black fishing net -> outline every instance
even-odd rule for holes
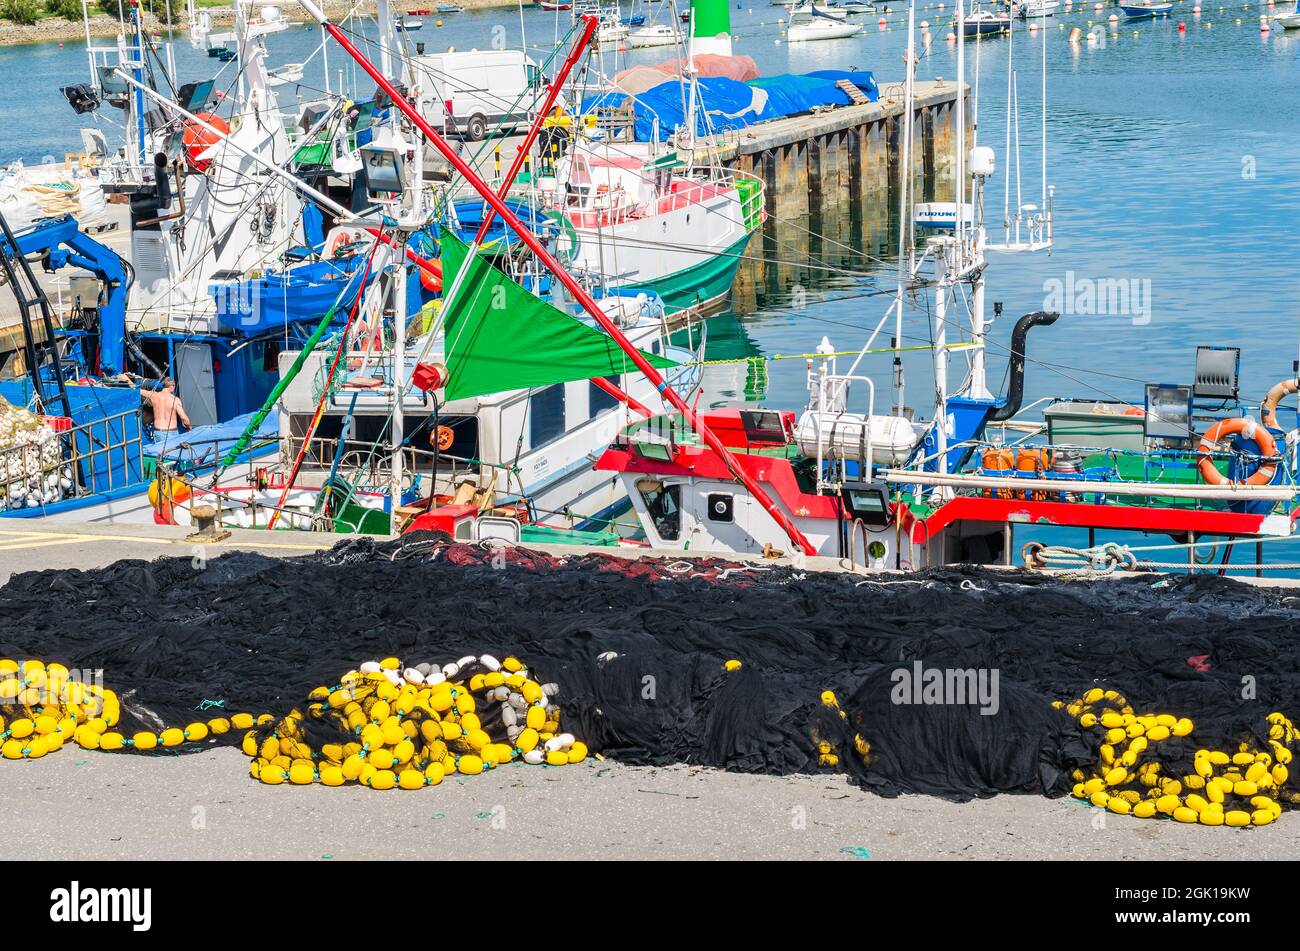
[[[387,543],[353,538],[320,555],[284,560],[233,552],[203,565],[177,558],[122,562],[94,571],[54,570],[17,574],[0,591],[0,656],[57,661],[76,670],[102,669],[104,684],[122,698],[123,732],[185,722],[227,709],[284,715],[364,661],[392,655],[411,665],[489,653],[524,658],[539,681],[558,683],[565,729],[608,758],[635,764],[687,763],[773,774],[829,770],[884,795],[912,792],[962,799],[1012,791],[1061,795],[1096,769],[1105,731],[1085,728],[1067,705],[1094,688],[1118,690],[1134,713],[1191,719],[1194,732],[1151,743],[1143,758],[1176,777],[1195,771],[1195,750],[1269,749],[1271,712],[1293,712],[1300,692],[1300,598],[1211,576],[1145,577],[1084,583],[1022,573],[947,567],[909,576],[865,576],[702,561],[631,560],[597,555],[556,556],[459,544],[442,535],[418,535]],[[308,720],[309,742],[337,742],[337,725]]]

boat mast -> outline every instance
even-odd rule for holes
[[[964,218],[964,208],[966,201],[965,153],[966,147],[966,126],[965,107],[966,101],[964,48],[965,44],[964,27],[965,19],[964,0],[957,0],[956,6],[957,28],[957,94],[955,114],[956,127],[955,166],[956,198],[956,248],[955,270],[960,274],[964,269],[966,228]]]
[[[947,371],[948,367],[947,338],[947,300],[950,276],[950,265],[949,256],[955,240],[947,236],[931,238],[931,246],[935,248],[935,276],[936,292],[934,314],[936,327],[933,337],[934,356],[935,396],[936,404],[934,418],[938,472],[948,472]],[[945,495],[943,488],[937,486],[934,490],[935,495]]]
[[[896,350],[893,358],[894,380],[896,395],[895,415],[903,417],[905,406],[905,378],[901,352],[905,285],[910,278],[911,267],[907,255],[907,239],[912,227],[909,211],[910,189],[912,179],[911,148],[913,133],[915,42],[915,0],[911,1],[908,12],[908,31],[904,106],[903,147],[901,168],[897,295],[894,303],[895,317],[894,346]],[[856,360],[850,374],[856,370]]]
[[[377,0],[376,20],[380,53],[380,68],[385,77],[391,77],[393,73],[392,68],[393,20],[390,0]]]
[[[406,351],[407,263],[405,244],[409,237],[408,222],[399,222],[397,237],[402,247],[394,256],[392,271],[394,276],[393,299],[394,343],[391,362],[392,368],[391,374],[393,401],[391,416],[391,428],[392,450],[390,470],[390,534],[399,534],[401,526],[398,510],[402,502],[404,419],[403,401]],[[431,474],[431,495],[436,494],[436,471]],[[414,188],[417,192],[421,184],[417,182]]]
[[[965,277],[965,227],[964,218],[965,196],[965,90],[964,57],[965,23],[964,0],[957,0],[956,12],[957,68],[956,124],[954,165],[955,171],[954,235],[932,238],[930,244],[935,251],[935,296],[933,347],[933,361],[936,404],[934,418],[938,472],[948,472],[950,464],[948,457],[948,392],[947,305],[950,288]],[[932,494],[941,498],[951,495],[952,489],[937,485]]]
[[[986,233],[983,211],[984,201],[982,176],[977,185],[974,180],[979,173],[975,167],[979,125],[980,39],[977,33],[973,84],[971,154],[972,193],[971,198],[974,229],[971,266],[974,271],[971,295],[971,319],[972,343],[970,381],[967,396],[977,399],[992,399],[992,392],[988,389],[985,345],[987,330],[985,315],[985,253]]]
[[[133,72],[137,81],[143,85],[143,74],[144,48],[142,20],[137,0],[132,0],[132,23],[134,30],[136,45],[135,55],[133,59]],[[141,93],[137,90],[136,101],[136,151],[139,167],[146,167],[146,131],[144,101]]]
[[[680,413],[706,444],[723,462],[732,474],[804,554],[815,555],[817,550],[755,479],[750,476],[731,452],[627,337],[580,284],[554,257],[539,240],[430,124],[391,84],[312,0],[299,0],[300,4],[393,100],[427,139],[486,202],[617,344],[667,403]],[[469,272],[468,257],[456,278]]]

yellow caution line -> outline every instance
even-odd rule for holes
[[[195,545],[210,544],[214,545],[266,549],[278,549],[312,551],[319,551],[332,546],[328,544],[321,545],[263,542],[228,539],[217,542],[191,542],[184,538],[164,538],[152,536],[78,534],[47,532],[20,532],[0,530],[0,536],[14,536],[12,541],[0,540],[0,551],[59,544],[66,544],[78,541],[89,542],[110,542],[114,541],[133,542],[161,545],[186,544]],[[41,539],[51,539],[42,544]]]
[[[85,534],[81,533],[51,532],[21,532],[0,530],[0,536],[13,536],[30,540],[43,539],[65,539],[69,541],[112,541],[116,540],[158,544],[170,544],[174,540],[165,538],[138,536]]]
[[[84,540],[79,537],[58,537],[41,539],[37,538],[31,538],[19,540],[12,540],[0,543],[0,551],[4,551],[39,548],[78,543]]]

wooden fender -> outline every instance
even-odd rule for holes
[[[1272,429],[1280,429],[1276,419],[1276,409],[1281,400],[1287,396],[1297,393],[1300,388],[1300,382],[1295,379],[1287,379],[1276,384],[1270,389],[1261,406],[1261,417],[1264,425]]]

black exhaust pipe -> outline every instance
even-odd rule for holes
[[[1011,352],[1009,368],[1009,382],[1006,400],[988,416],[987,422],[998,422],[1008,420],[1020,410],[1023,398],[1025,363],[1025,344],[1028,331],[1034,326],[1049,326],[1059,319],[1060,313],[1040,311],[1023,315],[1017,322],[1011,336]]]

